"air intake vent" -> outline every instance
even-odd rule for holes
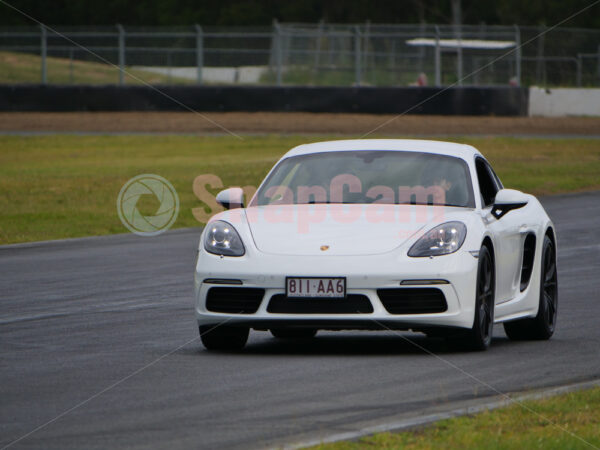
[[[373,308],[367,296],[356,294],[350,294],[345,298],[289,298],[282,294],[277,294],[272,297],[267,308],[268,313],[307,314],[350,314],[373,313]]]
[[[536,239],[535,234],[531,233],[527,235],[524,244],[523,257],[521,275],[520,290],[521,292],[525,290],[529,284],[533,268],[535,252]]]
[[[260,305],[265,292],[265,289],[255,288],[213,287],[208,290],[206,305],[207,310],[214,312],[230,313],[235,314],[251,314],[256,312]]]
[[[444,294],[440,289],[434,288],[390,288],[386,289],[378,289],[377,293],[385,309],[391,314],[428,314],[445,312],[447,309],[447,303]]]

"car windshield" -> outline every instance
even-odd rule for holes
[[[260,188],[252,205],[330,203],[347,203],[426,204],[474,208],[474,199],[472,185],[468,167],[465,161],[456,157],[421,152],[399,151],[335,151],[309,154],[286,158],[277,165]]]

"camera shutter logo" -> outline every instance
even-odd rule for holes
[[[117,209],[120,220],[131,232],[143,236],[155,236],[167,230],[173,225],[177,218],[179,210],[179,199],[176,191],[169,181],[159,175],[151,174],[142,174],[131,179],[122,187],[117,199]],[[137,203],[142,195],[154,195],[160,204],[154,215],[145,216],[138,211]]]

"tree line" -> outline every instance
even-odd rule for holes
[[[356,23],[368,21],[375,23],[451,23],[453,19],[452,1],[411,0],[207,0],[7,0],[11,5],[39,21],[49,25],[111,25],[118,23],[129,25],[167,26],[200,24],[204,26],[270,26],[274,19],[284,22],[301,22],[314,23],[322,20],[331,23]],[[461,21],[466,24],[535,25],[554,25],[592,4],[595,0],[461,0]],[[600,28],[600,3],[567,21],[564,26],[572,27]],[[4,4],[0,4],[0,25],[27,25],[36,23],[29,18]]]

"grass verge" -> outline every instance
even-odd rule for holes
[[[198,226],[191,209],[204,206],[191,190],[195,176],[211,173],[219,176],[225,186],[257,186],[275,161],[290,148],[301,143],[319,141],[327,138],[299,136],[246,136],[243,141],[227,136],[198,137],[192,136],[94,136],[53,135],[49,136],[0,136],[0,244],[127,232],[117,216],[116,199],[121,188],[128,179],[143,173],[155,173],[168,179],[175,186],[180,198],[180,213],[174,227]],[[475,145],[488,157],[506,186],[539,195],[595,189],[600,188],[600,141],[591,139],[454,138],[454,140]]]
[[[460,448],[477,449],[585,449],[600,447],[600,387],[590,390],[580,391],[542,400],[524,402],[528,409],[516,404],[493,411],[488,411],[472,416],[465,416],[441,421],[431,426],[416,430],[398,433],[382,433],[366,437],[354,442],[340,442],[315,446],[310,449],[327,450],[382,449],[456,449]]]
[[[117,84],[119,80],[119,71],[117,67],[113,67],[105,63],[76,60],[58,57],[47,57],[47,71],[48,83],[55,84]],[[0,52],[0,83],[41,83],[41,57],[33,54],[9,52]],[[191,84],[193,81],[148,72],[143,70],[126,68],[127,72],[124,79],[126,84],[140,85],[143,81],[150,84]]]

